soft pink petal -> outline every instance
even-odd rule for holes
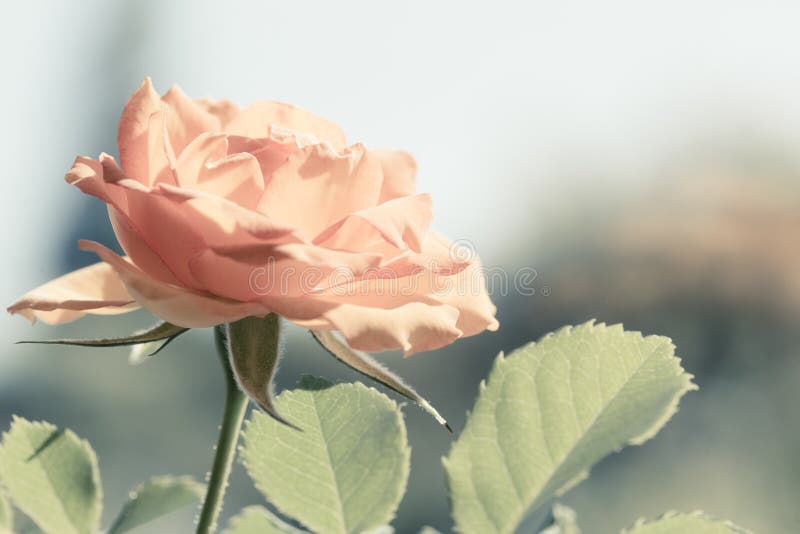
[[[450,305],[459,310],[458,328],[463,331],[465,336],[475,335],[486,330],[495,331],[500,326],[495,317],[496,309],[487,292],[485,272],[479,258],[477,256],[470,258],[466,267],[449,276],[440,275],[431,279],[435,283],[423,290],[429,291],[431,296],[440,302]],[[452,260],[458,254],[453,251],[452,244],[443,236],[431,232],[425,241],[423,247],[423,254],[427,255],[433,264],[442,265]]]
[[[31,321],[38,319],[50,324],[57,324],[72,321],[88,313],[103,315],[120,314],[135,310],[139,307],[111,267],[101,262],[66,274],[32,290],[8,308],[8,312],[22,315]]]
[[[174,85],[162,98],[162,102],[167,105],[167,126],[171,145],[176,155],[180,155],[186,146],[199,135],[204,132],[221,130],[221,122],[219,118],[210,112],[201,104],[189,98],[178,86]]]
[[[263,193],[264,182],[259,161],[252,154],[245,152],[229,154],[229,143],[226,134],[204,133],[195,138],[180,155],[177,162],[177,173],[180,186],[201,191],[227,199],[246,208],[254,208]]]
[[[416,180],[417,164],[413,157],[406,152],[394,150],[372,150],[373,154],[377,157],[381,164],[383,170],[384,180],[379,201],[382,203],[392,199],[415,194],[416,190]]]
[[[127,175],[145,183],[153,183],[150,174],[150,169],[159,165],[151,165],[150,158],[150,141],[151,117],[156,113],[161,111],[161,102],[158,94],[153,87],[151,81],[148,77],[128,101],[122,113],[118,127],[118,146],[121,165]],[[163,128],[160,134],[163,139]]]
[[[293,105],[271,101],[261,101],[253,104],[243,110],[227,124],[225,131],[231,134],[254,138],[268,137],[270,125],[278,125],[296,132],[314,135],[318,140],[330,143],[336,151],[341,151],[347,146],[346,139],[341,129],[334,123]]]
[[[315,300],[315,294],[327,288],[330,283],[353,277],[361,277],[365,272],[378,267],[382,258],[378,255],[366,253],[353,253],[331,250],[300,243],[278,244],[270,245],[229,245],[213,248],[192,259],[190,265],[193,276],[208,290],[214,294],[241,301],[259,300],[267,307],[272,306],[272,297]]]
[[[258,208],[264,214],[298,228],[309,238],[313,238],[330,225],[352,213],[376,205],[382,181],[382,172],[378,163],[361,145],[355,145],[341,154],[334,152],[325,145],[315,145],[306,147],[290,156],[285,164],[276,170],[266,185],[265,191]]]
[[[433,305],[417,302],[411,302],[392,309],[386,309],[344,304],[325,312],[323,316],[329,321],[333,328],[341,332],[352,348],[373,352],[402,348],[405,356],[421,351],[432,350],[447,345],[463,335],[456,325],[459,313],[455,308],[447,305]]]
[[[428,193],[394,199],[379,205],[361,210],[349,215],[328,228],[315,238],[314,242],[324,247],[355,251],[366,250],[372,247],[378,239],[384,239],[398,249],[410,248],[417,252],[421,252],[421,243],[430,225],[432,218],[431,199]]]
[[[142,306],[158,317],[173,324],[187,328],[203,328],[234,321],[247,316],[263,316],[270,312],[258,303],[235,302],[163,283],[149,276],[134,265],[100,244],[90,241],[82,241],[78,244],[81,249],[94,252],[114,269],[132,297]]]
[[[120,244],[133,261],[152,276],[168,283],[177,283],[177,279],[161,258],[145,240],[142,233],[128,216],[128,203],[127,192],[130,187],[137,187],[138,183],[125,177],[112,158],[103,154],[100,161],[82,157],[77,158],[72,168],[66,175],[67,182],[79,188],[85,193],[96,197],[107,203],[111,223]]]
[[[224,129],[231,120],[240,112],[240,108],[236,103],[226,100],[199,99],[194,102],[208,113],[216,117],[220,122],[220,127]]]
[[[154,193],[169,200],[181,209],[195,230],[201,234],[209,246],[260,244],[280,242],[300,242],[299,238],[295,236],[297,229],[258,212],[250,210],[221,197],[201,192],[173,187],[166,184],[159,184]]]

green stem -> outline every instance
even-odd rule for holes
[[[196,534],[211,534],[215,529],[236,451],[236,446],[248,403],[248,398],[239,388],[232,371],[230,365],[222,327],[216,327],[215,332],[215,338],[217,349],[223,366],[226,382],[226,393],[223,416],[206,495],[200,514],[197,527]]]

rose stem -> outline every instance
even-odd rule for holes
[[[221,327],[216,327],[215,332],[215,338],[217,350],[223,366],[226,383],[226,393],[223,416],[213,463],[209,478],[207,491],[197,524],[197,534],[211,534],[215,529],[236,451],[236,445],[248,403],[248,397],[239,389],[230,366],[224,334]]]

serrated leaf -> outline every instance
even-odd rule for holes
[[[590,322],[576,327],[567,327],[515,351],[508,357],[498,357],[461,435],[443,462],[447,472],[454,518],[458,530],[463,533],[508,533],[513,531],[527,515],[584,478],[590,467],[603,457],[627,444],[640,444],[654,435],[676,411],[680,397],[694,387],[688,374],[682,370],[670,339],[658,336],[643,337],[639,332],[625,332],[621,326],[596,325]]]
[[[624,534],[751,534],[747,530],[737,526],[728,521],[717,519],[706,515],[701,512],[685,513],[669,512],[660,518],[653,521],[640,520],[632,527],[623,531]]]
[[[13,511],[9,501],[1,492],[0,495],[0,534],[13,534]]]
[[[333,356],[353,369],[391,389],[417,403],[441,425],[451,432],[452,430],[448,423],[430,403],[418,393],[400,377],[382,365],[365,352],[353,349],[333,331],[317,331],[311,330],[313,337]]]
[[[97,531],[102,505],[102,492],[96,456],[88,443],[80,439],[70,430],[59,430],[54,425],[43,422],[31,422],[15,416],[9,431],[4,434],[0,452],[0,475],[14,504],[48,534],[88,534]]]
[[[19,341],[18,344],[54,344],[89,347],[108,347],[133,345],[168,339],[172,339],[189,330],[166,322],[160,322],[152,327],[136,332],[128,336],[116,338],[80,339],[29,340]]]
[[[277,369],[280,356],[279,337],[279,320],[277,315],[271,313],[264,317],[248,317],[226,325],[225,335],[230,364],[235,378],[242,390],[268,414],[281,423],[297,430],[298,428],[281,416],[274,403],[272,388],[272,381]]]
[[[133,491],[110,528],[107,534],[119,534],[133,529],[141,525],[186,506],[199,501],[205,495],[205,486],[189,477],[172,477],[167,476],[153,478],[138,487]]]
[[[258,488],[273,505],[286,516],[294,518],[313,531],[333,534],[358,533],[375,529],[390,522],[403,495],[408,476],[410,457],[403,417],[396,403],[381,393],[360,383],[334,385],[319,378],[303,377],[297,389],[283,392],[276,400],[276,406],[291,420],[303,428],[303,432],[297,432],[256,411],[246,425],[241,456],[245,467]]]
[[[556,503],[551,509],[552,520],[547,528],[543,529],[539,534],[581,534],[581,530],[578,526],[576,513],[571,507]]]
[[[231,519],[229,527],[224,532],[224,534],[307,534],[305,530],[298,529],[290,525],[262,506],[250,506],[245,508],[236,516]]]

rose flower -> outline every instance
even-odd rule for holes
[[[213,326],[273,312],[308,329],[339,331],[353,348],[369,351],[403,349],[406,354],[433,349],[498,326],[478,260],[452,254],[449,240],[429,230],[432,217],[430,195],[415,193],[415,160],[405,152],[367,149],[361,144],[348,145],[339,127],[298,107],[264,100],[241,110],[229,101],[191,100],[176,86],[160,98],[148,78],[125,105],[118,128],[119,164],[105,153],[96,160],[79,156],[65,177],[69,183],[105,202],[114,231],[126,258],[95,242],[80,241],[79,248],[96,253],[102,262],[80,269],[32,290],[9,308],[10,312],[51,323],[69,322],[85,314],[120,314],[142,307],[165,321],[185,328]]]

